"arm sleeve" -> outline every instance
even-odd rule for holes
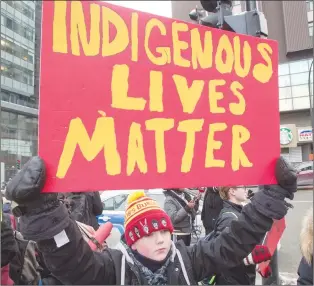
[[[179,222],[183,221],[183,220],[188,214],[188,212],[182,206],[178,211],[175,205],[170,200],[166,200],[164,208],[166,212],[170,217],[173,224],[179,223]]]
[[[3,267],[9,264],[18,252],[18,248],[11,225],[10,217],[7,215],[2,214],[3,216],[1,223],[1,267]]]
[[[71,220],[68,226],[64,230],[62,237],[52,239],[37,241],[38,246],[44,257],[46,265],[53,275],[65,285],[115,285],[115,272],[114,265],[109,252],[108,251],[102,252],[104,253],[93,252],[83,238],[75,222]],[[57,243],[61,243],[58,239],[69,241],[60,247],[57,247]]]
[[[188,249],[188,251],[193,267],[194,276],[196,281],[200,281],[207,277],[221,273],[227,269],[233,268],[240,264],[243,264],[243,258],[246,257],[261,240],[265,234],[271,227],[273,220],[256,211],[254,207],[250,204],[247,204],[243,209],[241,214],[237,220],[232,220],[229,227],[224,228],[221,233],[210,241],[200,241]]]

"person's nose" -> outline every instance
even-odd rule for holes
[[[155,239],[156,244],[163,244],[164,242],[164,237],[161,232],[156,232]]]

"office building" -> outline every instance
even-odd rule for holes
[[[280,115],[281,153],[291,162],[296,164],[313,159],[312,134],[310,111],[309,88],[308,82],[310,66],[313,60],[313,1],[256,1],[256,5],[258,10],[264,13],[267,20],[269,34],[267,38],[277,40],[279,45],[279,66],[278,70],[279,82],[279,97]],[[173,18],[191,22],[188,13],[197,6],[202,7],[199,1],[172,1],[172,14]],[[233,1],[233,14],[241,13],[246,10],[246,1]],[[310,86],[313,87],[313,74],[312,72]]]
[[[1,1],[1,182],[6,181],[16,173],[18,168],[22,166],[30,157],[37,154],[38,136],[38,87],[36,87],[36,78],[38,86],[38,72],[39,50],[37,43],[36,28],[40,30],[40,20],[37,12],[42,3],[34,1]]]

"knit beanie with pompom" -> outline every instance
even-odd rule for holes
[[[171,234],[173,231],[173,226],[170,218],[164,210],[158,205],[156,201],[146,195],[142,189],[137,191],[133,191],[128,197],[127,201],[127,205],[125,215],[125,238],[129,247],[133,244],[139,239],[145,236],[149,235],[153,232],[163,230],[169,230]]]

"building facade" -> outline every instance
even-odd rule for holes
[[[37,154],[38,136],[38,88],[36,89],[36,77],[38,80],[38,65],[39,55],[36,51],[36,28],[40,30],[40,20],[36,11],[41,3],[34,1],[1,1],[1,134],[1,183],[6,181],[15,174],[20,167],[32,156]]]
[[[279,69],[278,67],[279,85],[280,126],[281,142],[281,153],[292,163],[296,164],[313,159],[312,130],[311,126],[310,105],[310,99],[309,94],[313,94],[313,67],[311,77],[309,72],[313,59],[313,1],[256,1],[256,5],[258,10],[264,13],[267,20],[269,36],[267,37],[278,41],[279,49]],[[197,6],[202,7],[199,1],[172,1],[172,14],[174,18],[190,22],[189,12]],[[233,1],[233,14],[241,13],[246,10],[246,5],[245,1]]]

